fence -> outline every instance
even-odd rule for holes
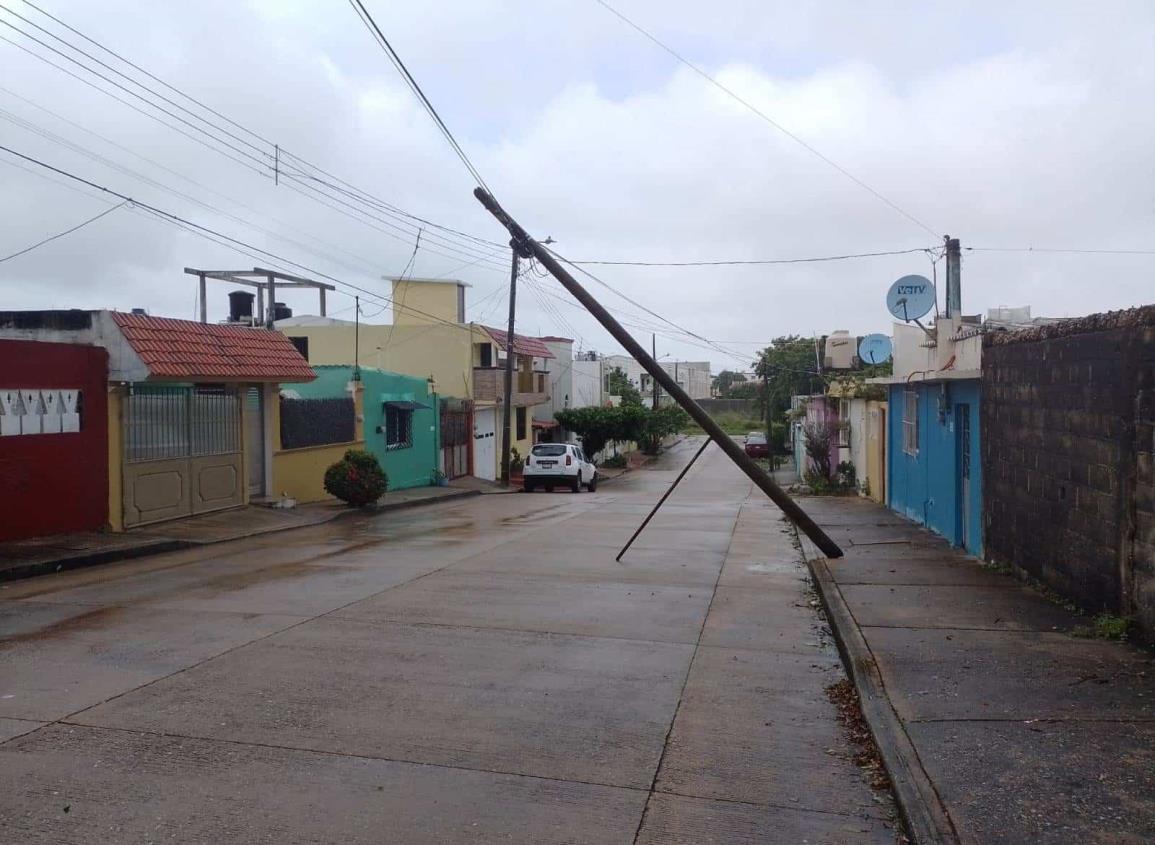
[[[352,442],[356,439],[355,407],[353,398],[293,399],[282,397],[280,407],[280,432],[282,449],[295,449]]]

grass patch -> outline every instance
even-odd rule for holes
[[[716,423],[727,433],[733,435],[744,435],[753,431],[765,432],[765,421],[757,417],[750,417],[744,414],[733,412],[721,412],[712,416]],[[684,430],[687,434],[704,434],[703,430],[695,423],[691,422]]]
[[[1072,636],[1094,639],[1112,640],[1122,642],[1127,641],[1134,621],[1129,617],[1108,613],[1102,613],[1093,618],[1090,625],[1084,625],[1078,626],[1072,630]]]

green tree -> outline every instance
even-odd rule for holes
[[[625,442],[629,441],[640,442],[644,438],[649,411],[640,404],[626,404],[616,407],[588,407],[558,411],[554,418],[564,427],[581,437],[583,450],[590,456],[602,451],[609,441]]]
[[[724,370],[714,377],[713,384],[719,396],[723,398],[732,398],[732,392],[735,387],[744,386],[747,381],[746,376],[740,373],[728,370]]]
[[[754,364],[754,369],[759,378],[764,378],[768,389],[759,386],[759,404],[764,420],[768,409],[770,421],[780,421],[789,409],[792,396],[823,392],[826,384],[817,369],[814,339],[795,335],[788,335],[773,339],[769,347],[762,350]],[[785,427],[781,427],[781,434],[774,432],[774,445],[784,448]]]
[[[689,417],[683,409],[676,405],[666,405],[654,411],[648,409],[645,418],[643,434],[638,442],[643,451],[647,454],[657,454],[660,450],[662,441],[668,436],[683,430],[689,422]]]
[[[624,371],[619,367],[615,367],[608,375],[609,395],[621,397],[621,405],[642,406],[642,399],[640,391],[632,384]]]

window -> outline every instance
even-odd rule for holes
[[[564,455],[567,449],[566,445],[562,444],[541,444],[533,447],[532,454],[537,457],[558,457]]]
[[[479,345],[479,367],[488,368],[493,366],[492,353],[492,347],[489,343]]]
[[[516,408],[516,440],[524,440],[526,436],[527,420],[527,410],[524,406]]]
[[[838,444],[840,448],[850,448],[851,423],[850,418],[850,409],[851,405],[850,400],[844,399],[839,399],[839,433]]]
[[[398,449],[407,448],[412,445],[412,424],[413,410],[396,408],[387,406],[385,409],[386,449]]]
[[[300,354],[307,362],[309,358],[309,337],[288,337],[290,341]]]
[[[902,420],[903,430],[903,452],[913,456],[918,454],[919,435],[918,414],[918,399],[917,390],[904,390],[903,416]]]

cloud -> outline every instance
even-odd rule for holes
[[[883,3],[810,6],[737,2],[702,12],[701,4],[620,4],[724,83],[932,229],[976,247],[1152,248],[1155,121],[1148,108],[1155,66],[1147,46],[1155,16],[1148,3],[1119,4],[1114,14],[1087,14],[1081,4],[1048,6],[1048,15],[1002,3],[933,11]],[[676,260],[786,258],[933,246],[937,240],[590,3],[546,3],[527,16],[522,5],[490,1],[401,8],[373,2],[370,7],[500,199],[535,235],[556,237],[560,253],[576,259]],[[471,196],[468,176],[351,11],[312,1],[131,5],[123,1],[110,10],[73,2],[53,12],[264,137],[404,209],[495,241],[507,240]],[[5,88],[123,146],[113,146],[0,90],[0,108],[155,181],[151,184],[2,120],[3,143],[369,289],[405,266],[413,249],[412,234],[366,225],[214,153],[0,42]],[[897,275],[932,272],[929,259],[918,254],[847,262],[744,268],[590,268],[648,309],[744,355],[777,334],[887,330],[884,291]],[[252,267],[254,260],[126,209],[0,268],[6,307],[148,307],[155,313],[191,316],[194,287],[183,266]],[[968,252],[964,254],[964,311],[1031,303],[1039,314],[1072,315],[1142,303],[1151,299],[1150,257]],[[79,222],[103,207],[95,196],[0,164],[1,255]],[[615,346],[586,314],[538,291],[541,285],[568,299],[552,280],[533,281],[519,299],[519,320],[528,331],[579,334],[588,349]],[[460,271],[482,313],[501,311],[505,257]],[[427,232],[415,265],[417,274],[443,274],[468,261]],[[655,319],[591,282],[592,289],[643,335]],[[733,366],[732,359],[663,337],[658,351]],[[213,291],[213,314],[225,311],[224,288]],[[260,226],[252,229],[187,197]],[[289,298],[299,309],[312,308],[311,298]]]

